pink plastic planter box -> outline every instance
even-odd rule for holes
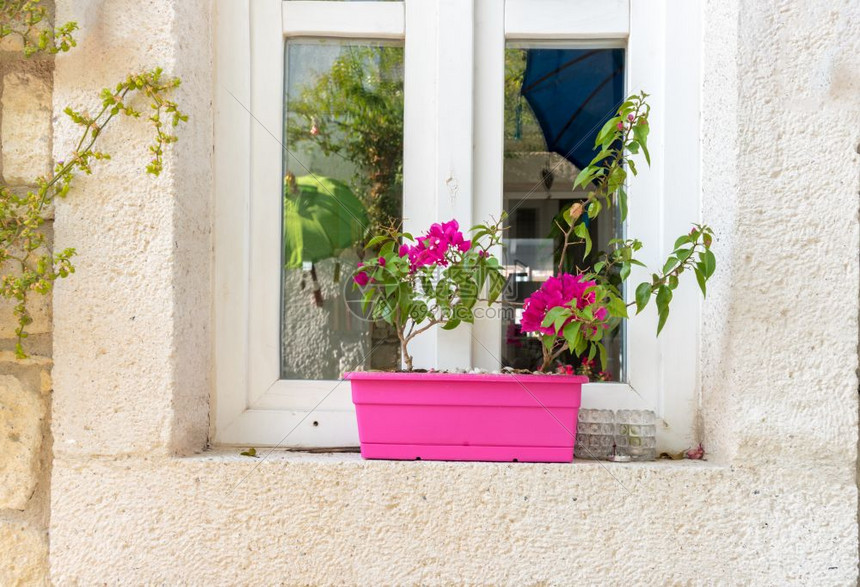
[[[577,419],[581,396],[581,384],[587,382],[587,377],[559,375],[458,374],[426,373],[350,372],[344,375],[352,384],[352,398],[356,408],[362,456],[367,459],[550,462],[570,462],[573,458]]]

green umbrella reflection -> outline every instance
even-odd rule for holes
[[[363,235],[368,221],[364,206],[345,183],[328,177],[309,175],[294,178],[294,182],[287,178],[284,202],[284,266],[289,269],[302,268],[303,263],[313,263],[336,256],[359,241]]]
[[[315,174],[297,177],[289,173],[285,179],[284,216],[284,259],[285,269],[309,269],[314,283],[314,296],[318,306],[322,303],[314,263],[338,256],[342,251],[355,245],[364,235],[368,222],[365,207],[344,182]]]

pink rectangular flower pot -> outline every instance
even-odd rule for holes
[[[577,419],[581,396],[581,386],[588,378],[580,376],[551,375],[351,372],[344,375],[351,381],[353,401],[356,409],[362,456],[367,459],[548,462],[570,462],[573,458]]]

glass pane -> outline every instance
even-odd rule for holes
[[[541,343],[536,333],[522,333],[520,326],[523,301],[552,276],[558,274],[562,240],[554,228],[554,219],[560,212],[587,196],[583,190],[570,191],[580,168],[588,164],[594,155],[593,145],[598,130],[624,100],[624,49],[552,48],[519,44],[506,48],[505,99],[504,208],[508,214],[510,227],[504,250],[504,262],[509,275],[508,311],[503,312],[503,365],[519,368],[536,368],[541,362]],[[588,225],[595,250],[582,262],[584,247],[569,248],[563,272],[573,273],[590,268],[600,250],[606,250],[609,239],[623,237],[623,227],[612,211],[606,211]],[[624,331],[621,327],[606,341],[609,361],[603,378],[618,381],[624,377]],[[581,373],[584,358],[564,353],[555,366],[563,368],[568,365]],[[597,380],[600,367],[598,362],[591,367],[592,380]]]
[[[370,41],[291,40],[286,43],[283,250],[283,279],[281,376],[285,379],[338,379],[344,371],[361,368],[390,369],[400,364],[396,336],[383,325],[363,321],[351,277],[354,269],[365,253],[364,244],[374,228],[402,218],[403,48],[395,44]]]

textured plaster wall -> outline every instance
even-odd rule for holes
[[[83,101],[128,69],[157,63],[189,79],[182,96],[192,119],[160,180],[140,179],[136,150],[144,151],[148,138],[144,125],[128,124],[109,138],[116,159],[57,209],[56,238],[59,246],[77,245],[80,271],[55,292],[54,459],[51,492],[51,572],[54,583],[205,583],[210,584],[445,583],[768,584],[852,585],[857,579],[857,346],[860,90],[855,56],[860,53],[860,6],[855,2],[800,3],[711,0],[705,3],[703,206],[705,219],[717,228],[720,265],[705,306],[701,364],[706,447],[711,451],[711,463],[529,465],[363,462],[354,455],[274,455],[261,461],[216,452],[181,457],[205,446],[209,299],[208,236],[211,159],[210,79],[209,3],[204,1],[59,0],[58,19],[76,18],[83,26],[80,51],[56,60],[54,105]],[[55,124],[55,151],[71,138],[68,126]]]
[[[26,342],[31,357],[23,362],[14,357],[16,321],[12,312],[13,304],[0,300],[0,585],[28,584],[37,585],[48,583],[48,546],[49,492],[51,460],[50,412],[51,380],[51,310],[50,297],[34,296],[32,306],[34,322],[28,329],[32,336]],[[20,43],[8,37],[0,42],[0,183],[21,194],[32,188],[35,178],[50,169],[52,137],[52,81],[53,59],[44,57],[23,58]],[[44,226],[49,235],[52,229],[50,221]]]

